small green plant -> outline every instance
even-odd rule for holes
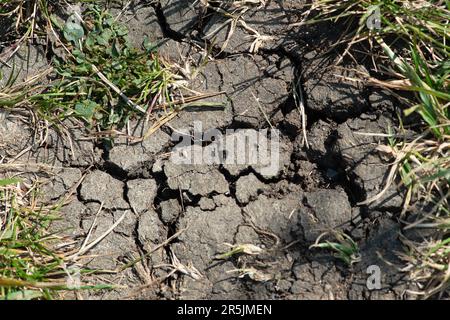
[[[335,256],[349,266],[360,261],[361,257],[360,257],[358,245],[354,241],[351,237],[344,233],[335,231],[322,233],[316,240],[314,244],[310,246],[310,249],[314,248],[325,249],[331,250],[335,252]],[[321,242],[322,238],[330,235],[333,237],[334,241],[330,241],[326,240],[323,242]]]
[[[83,18],[73,14],[63,25],[53,16],[53,23],[63,36],[62,45],[67,49],[64,57],[55,58],[54,63],[58,78],[52,82],[47,91],[30,99],[37,106],[38,114],[43,117],[50,120],[60,120],[70,117],[74,117],[83,120],[91,128],[96,127],[106,130],[115,127],[122,127],[130,118],[144,114],[156,96],[166,101],[171,101],[169,90],[172,75],[159,59],[157,53],[151,45],[146,43],[147,50],[143,51],[133,48],[128,40],[126,27],[116,22],[114,18],[107,12],[94,5],[90,5],[83,13]]]

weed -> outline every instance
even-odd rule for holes
[[[70,252],[64,244],[64,239],[57,234],[48,231],[50,224],[58,218],[59,204],[52,206],[44,206],[38,202],[37,184],[28,185],[20,179],[14,178],[0,179],[0,299],[10,300],[15,299],[27,300],[32,299],[51,299],[57,297],[59,292],[67,290],[94,289],[112,288],[110,285],[86,285],[68,280],[75,276],[73,270],[78,270],[77,277],[84,273],[89,273],[93,270],[78,268],[76,260],[69,260],[68,256]]]
[[[171,100],[169,91],[172,75],[162,64],[153,48],[149,44],[146,51],[142,51],[132,48],[127,37],[128,32],[125,26],[115,22],[113,17],[107,12],[94,5],[90,5],[83,15],[83,20],[75,15],[71,16],[63,25],[57,22],[56,18],[52,17],[53,22],[56,27],[64,36],[64,45],[69,51],[66,57],[54,59],[55,68],[58,77],[44,93],[35,96],[30,99],[37,107],[39,116],[54,122],[73,117],[83,120],[91,128],[110,129],[114,127],[122,127],[132,117],[144,114],[156,95],[167,101]]]
[[[355,263],[360,261],[361,257],[360,257],[358,245],[354,241],[351,237],[341,232],[333,231],[321,234],[316,240],[314,244],[310,246],[310,249],[315,248],[326,249],[331,250],[335,252],[335,256],[349,266]],[[331,241],[325,240],[324,242],[320,242],[326,235],[331,235],[335,241]]]

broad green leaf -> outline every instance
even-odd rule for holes
[[[81,103],[77,103],[75,106],[75,110],[77,114],[83,117],[87,120],[88,120],[92,119],[97,107],[96,103],[90,100],[85,100]]]
[[[112,17],[110,17],[108,18],[103,21],[105,26],[112,26],[114,23],[114,18]]]
[[[85,46],[90,49],[91,48],[95,45],[95,39],[93,35],[88,35],[85,41]]]
[[[156,51],[157,47],[157,45],[155,43],[151,42],[147,36],[145,36],[143,43],[143,45],[146,51],[150,53]]]
[[[117,41],[114,41],[113,44],[111,53],[112,55],[112,57],[117,58],[120,56],[120,51],[121,53],[120,47]]]
[[[84,31],[83,27],[72,19],[67,21],[64,27],[64,31],[63,32],[65,37],[67,41],[75,42],[75,43],[79,40],[84,36]]]
[[[123,25],[116,25],[115,29],[116,33],[119,37],[122,37],[128,34],[128,29]]]
[[[111,39],[113,34],[112,33],[111,29],[105,29],[96,39],[98,43],[99,44],[103,46],[107,46],[109,43],[110,39]]]

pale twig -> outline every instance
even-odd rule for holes
[[[95,216],[90,228],[89,227],[88,233],[81,246],[80,251],[84,250],[89,240],[93,230],[96,225],[97,220],[98,216],[102,210],[103,208],[104,203],[102,202]]]
[[[126,211],[113,225],[95,240],[93,241],[88,245],[81,249],[75,254],[67,258],[70,259],[74,259],[81,255],[82,255],[87,252],[99,243],[107,236],[123,221],[125,217],[128,213],[128,211]]]
[[[300,80],[298,80],[295,85],[293,92],[294,100],[300,114],[301,122],[301,128],[302,132],[303,142],[305,144],[306,148],[309,148],[309,145],[307,137],[306,126],[307,126],[306,121],[307,121],[306,116],[304,100],[302,89],[300,85]]]
[[[268,117],[266,113],[263,109],[259,101],[259,100],[253,92],[253,90],[251,93],[256,102],[258,107],[260,111],[263,115],[266,121],[269,125],[272,130],[274,129],[274,128]]]

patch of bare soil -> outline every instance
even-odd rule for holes
[[[171,1],[162,0],[155,4],[132,4],[119,18],[130,28],[133,43],[138,47],[146,35],[159,44],[161,53],[169,62],[198,71],[189,81],[190,88],[199,92],[226,92],[206,101],[226,103],[222,109],[186,109],[159,131],[140,143],[118,139],[112,148],[98,140],[86,138],[84,129],[67,122],[65,132],[49,131],[44,144],[36,145],[37,140],[25,118],[2,111],[0,125],[0,158],[5,163],[26,163],[30,172],[34,163],[48,163],[50,182],[43,191],[48,200],[58,199],[73,191],[73,200],[62,209],[63,219],[53,226],[54,230],[71,229],[66,232],[80,242],[88,232],[102,203],[103,207],[98,217],[92,239],[106,231],[126,212],[126,218],[90,254],[99,256],[88,263],[89,267],[113,270],[134,258],[153,252],[143,261],[119,274],[103,275],[97,280],[117,283],[124,287],[111,291],[94,291],[82,294],[92,299],[136,298],[149,299],[404,299],[407,286],[396,252],[402,250],[398,235],[401,225],[396,219],[402,204],[401,191],[393,187],[377,201],[368,205],[357,205],[361,201],[378,194],[389,170],[388,161],[376,148],[385,138],[361,133],[386,133],[387,126],[396,124],[396,102],[379,90],[347,79],[357,76],[335,66],[336,58],[329,49],[339,35],[336,26],[293,27],[289,25],[300,20],[301,1],[269,1],[266,8],[249,10],[244,17],[248,26],[271,38],[261,43],[257,53],[249,53],[253,40],[239,24],[224,51],[218,52],[227,37],[227,28],[223,28],[213,39],[204,37],[224,22],[224,18],[214,11],[204,10],[198,1],[187,0]],[[170,140],[171,133],[192,130],[194,121],[201,121],[204,132],[215,127],[227,137],[226,129],[261,129],[273,127],[280,130],[280,169],[277,175],[269,177],[255,165],[175,165],[168,156],[176,142]],[[361,261],[349,267],[325,251],[308,248],[321,233],[330,230],[344,231],[359,244]],[[231,249],[226,244],[252,244],[264,250],[259,255],[237,255],[225,260],[217,259],[217,255]],[[367,268],[372,265],[380,266],[382,289],[373,291],[366,288]],[[307,146],[303,137],[301,115],[292,92],[297,82],[301,89],[305,106]],[[205,58],[198,46],[207,41],[214,47],[215,60]],[[28,66],[29,74],[47,63],[45,56],[39,57],[39,46],[32,46],[39,61]],[[364,62],[347,61],[348,69],[365,70]],[[132,123],[131,128],[137,135],[145,130],[145,124]],[[206,143],[199,148],[211,147]]]

